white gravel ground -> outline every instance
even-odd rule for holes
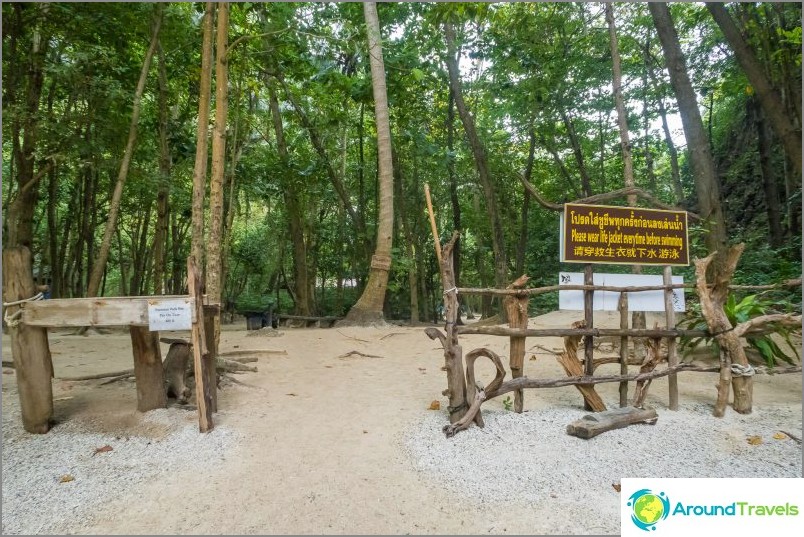
[[[557,407],[517,414],[508,410],[484,410],[485,429],[473,427],[448,439],[440,430],[447,421],[446,412],[431,412],[403,439],[403,444],[417,469],[427,478],[473,501],[484,503],[513,501],[529,504],[548,515],[555,513],[555,520],[543,522],[554,532],[578,532],[580,519],[593,526],[586,527],[586,532],[619,533],[619,495],[612,485],[627,477],[770,477],[790,478],[802,476],[802,447],[790,438],[778,440],[772,436],[782,429],[801,438],[801,410],[788,408],[761,409],[746,417],[729,410],[722,419],[711,417],[711,405],[685,405],[677,412],[661,409],[656,425],[634,425],[585,440],[565,434],[566,426],[588,413],[578,409]],[[762,444],[749,445],[748,436],[761,436]]]
[[[55,534],[80,533],[83,525],[90,521],[95,511],[108,500],[136,491],[138,485],[164,477],[170,473],[197,465],[209,466],[224,461],[229,450],[238,440],[238,436],[224,427],[217,427],[207,435],[198,433],[197,413],[175,408],[156,410],[143,415],[143,423],[167,431],[158,438],[107,435],[88,432],[79,421],[71,420],[56,426],[46,435],[31,435],[23,430],[17,405],[4,405],[2,416],[3,447],[2,452],[2,534]],[[110,445],[113,451],[95,453],[96,449]],[[61,482],[62,476],[73,476],[73,481]]]
[[[619,496],[612,486],[625,477],[802,477],[802,447],[789,438],[778,440],[772,436],[782,430],[801,437],[801,410],[781,407],[757,409],[751,416],[741,416],[730,410],[722,420],[711,416],[711,405],[687,405],[677,412],[660,409],[656,425],[636,425],[584,440],[565,434],[566,425],[586,414],[578,408],[552,407],[520,414],[494,409],[484,410],[485,429],[473,427],[448,440],[440,430],[447,421],[445,412],[429,412],[400,436],[401,456],[435,487],[443,487],[459,494],[468,501],[487,504],[513,501],[533,509],[548,534],[577,534],[580,520],[586,525],[584,533],[617,533],[619,529]],[[2,411],[2,534],[52,534],[85,533],[96,512],[108,501],[130,496],[133,500],[146,483],[166,478],[174,472],[198,469],[205,472],[226,462],[227,455],[248,441],[242,434],[218,425],[210,434],[198,434],[196,413],[175,408],[153,411],[143,416],[143,428],[152,430],[150,437],[91,433],[86,424],[74,419],[57,426],[47,435],[31,435],[23,432],[17,404],[7,404]],[[761,444],[749,445],[748,436],[761,436]],[[110,444],[114,450],[95,454],[96,448]],[[489,529],[493,533],[505,533],[502,526]],[[72,475],[73,481],[59,482],[64,475]]]

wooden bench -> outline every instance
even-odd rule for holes
[[[50,428],[53,411],[52,375],[53,369],[47,336],[47,328],[64,327],[129,326],[133,351],[134,371],[137,388],[137,409],[143,412],[167,406],[158,331],[149,324],[149,308],[165,304],[166,308],[189,309],[196,373],[196,389],[200,431],[205,432],[213,428],[211,413],[217,411],[215,364],[214,318],[219,314],[219,305],[205,305],[200,275],[192,259],[188,259],[188,287],[191,294],[180,296],[114,297],[32,300],[25,298],[33,296],[33,282],[30,276],[30,254],[26,248],[7,248],[3,255],[4,267],[21,267],[14,279],[4,272],[4,306],[11,336],[12,353],[16,370],[24,429],[32,433],[46,433]]]
[[[334,326],[334,323],[342,319],[341,317],[327,316],[329,317],[306,316],[283,314],[278,314],[277,317],[278,321],[278,325],[288,327],[293,327],[296,321],[303,323],[303,327],[329,328]]]

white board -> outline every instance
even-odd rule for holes
[[[185,299],[161,300],[149,301],[148,311],[149,331],[178,330],[189,330],[192,326],[192,317],[193,301],[190,297]]]
[[[663,285],[663,277],[659,275],[643,275],[594,273],[593,278],[594,285],[620,287],[653,286]],[[664,290],[659,290],[651,291],[629,292],[628,299],[629,311],[636,311],[657,312],[664,311]],[[583,311],[584,307],[583,291],[559,290],[559,309]],[[619,292],[609,291],[595,291],[594,295],[593,310],[616,311],[618,306],[619,298]],[[559,285],[584,285],[584,273],[559,272]],[[685,311],[685,299],[683,289],[673,289],[673,297],[674,311],[681,312]],[[672,276],[672,284],[683,284],[683,276]]]

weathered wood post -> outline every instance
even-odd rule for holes
[[[734,395],[733,409],[740,414],[752,413],[753,391],[753,375],[739,337],[735,332],[724,310],[724,306],[728,297],[728,285],[744,248],[744,244],[738,244],[728,250],[710,290],[706,277],[707,268],[716,254],[711,254],[705,258],[695,260],[696,280],[696,289],[700,300],[702,313],[706,321],[709,332],[715,336],[720,348],[721,369],[717,400],[713,414],[716,417],[723,417],[728,401],[728,395],[730,384],[733,389]],[[736,371],[732,372],[732,365],[736,366]]]
[[[207,382],[210,390],[210,407],[212,413],[217,412],[217,376],[216,363],[218,351],[216,346],[215,329],[215,316],[220,315],[220,305],[203,305],[204,319],[204,333],[208,352],[205,359],[206,363]]]
[[[167,400],[159,339],[159,333],[155,331],[150,331],[148,326],[129,326],[132,345],[134,364],[134,370],[137,392],[137,409],[141,412],[146,412],[154,409],[167,407]]]
[[[593,336],[589,335],[584,337],[584,374],[588,376],[593,376],[594,372],[593,356],[594,344]],[[594,328],[593,315],[593,310],[594,290],[588,289],[584,291],[584,313],[585,327],[589,329]],[[593,264],[587,263],[584,269],[584,286],[594,286],[593,273]],[[594,410],[586,398],[584,405],[585,410]]]
[[[663,268],[663,282],[666,287],[664,293],[664,297],[666,324],[667,329],[671,330],[675,329],[675,317],[674,310],[673,291],[670,287],[672,284],[672,267],[668,265]],[[669,375],[668,379],[669,395],[669,406],[670,410],[678,410],[679,405],[678,390],[678,378],[676,372]],[[667,340],[668,354],[668,367],[675,367],[678,363],[678,357],[676,353],[676,338],[673,336],[668,336]]]
[[[208,381],[209,375],[207,368],[209,351],[206,344],[203,304],[203,287],[194,257],[190,256],[187,261],[188,275],[188,293],[194,300],[195,320],[192,324],[192,334],[193,352],[195,372],[196,400],[199,416],[199,431],[208,432],[214,428],[212,416],[211,388]]]
[[[521,295],[507,295],[503,301],[507,314],[509,327],[513,329],[527,328],[528,322],[528,312],[529,294]],[[510,336],[509,345],[509,365],[513,378],[523,377],[524,358],[525,354],[526,338]],[[524,401],[522,389],[514,390],[514,411],[522,414]],[[528,275],[523,275],[510,285],[508,289],[520,289],[524,287],[529,279]]]
[[[32,273],[31,252],[24,246],[7,247],[3,252],[3,301],[9,305],[5,306],[5,314],[11,339],[12,355],[15,367],[24,430],[31,433],[43,434],[48,432],[53,414],[53,400],[51,379],[54,375],[46,328],[28,326],[19,321],[21,302],[31,298],[36,294]]]
[[[449,397],[449,415],[451,423],[455,423],[461,419],[469,408],[467,400],[467,389],[463,361],[462,348],[459,344],[456,324],[458,313],[457,288],[455,284],[452,260],[453,249],[459,234],[455,231],[450,241],[443,249],[442,253],[441,272],[444,289],[444,301],[446,322],[445,326],[446,338],[442,343],[444,347],[445,366],[447,373],[448,389],[443,393]]]
[[[619,353],[620,367],[620,375],[628,375],[628,350],[629,338],[625,334],[620,337],[620,349]],[[620,328],[626,331],[629,327],[628,310],[628,296],[627,292],[621,292],[619,297],[618,308],[620,315]],[[628,406],[628,381],[622,381],[619,385],[619,404],[621,408]]]

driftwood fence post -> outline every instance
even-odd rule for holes
[[[464,375],[462,348],[458,341],[458,328],[456,324],[458,315],[457,288],[455,284],[452,255],[455,243],[460,233],[454,232],[450,241],[441,252],[441,274],[444,290],[443,294],[445,310],[445,327],[446,335],[435,328],[429,328],[424,331],[432,339],[438,339],[444,349],[445,365],[448,387],[441,393],[449,398],[449,412],[450,422],[454,424],[460,420],[469,408],[467,401],[467,387]],[[437,245],[438,238],[434,237]]]
[[[48,432],[53,414],[53,400],[51,379],[54,375],[46,328],[29,326],[21,322],[20,304],[30,299],[36,294],[32,273],[31,251],[24,246],[8,247],[3,252],[3,300],[6,304],[4,313],[11,339],[12,353],[16,374],[23,425],[28,433],[43,434]]]
[[[628,336],[624,334],[620,338],[619,361],[620,359],[620,375],[624,376],[628,374]],[[620,292],[618,307],[620,314],[620,329],[627,330],[629,326],[628,312],[628,296],[627,292]],[[619,407],[626,407],[628,403],[628,381],[621,381],[619,387]]]
[[[721,265],[721,271],[716,277],[710,290],[706,277],[707,268],[716,254],[710,254],[705,259],[695,259],[696,285],[701,305],[701,310],[710,332],[718,342],[720,349],[720,379],[718,387],[718,395],[714,413],[715,417],[723,417],[728,401],[730,384],[733,388],[734,394],[733,409],[740,414],[752,413],[753,383],[752,373],[739,336],[734,330],[724,310],[729,291],[729,283],[745,245],[740,243],[728,250]],[[732,363],[736,366],[733,372]]]
[[[513,329],[522,328],[527,328],[528,322],[528,311],[529,295],[524,294],[518,295],[506,295],[503,301],[504,306],[507,312],[509,327]],[[512,378],[519,378],[523,376],[524,361],[526,341],[526,337],[510,336],[509,366],[511,370]],[[522,414],[524,402],[523,390],[515,390],[514,395],[514,411]],[[510,285],[508,289],[520,289],[524,287],[529,279],[528,275],[523,275]]]

